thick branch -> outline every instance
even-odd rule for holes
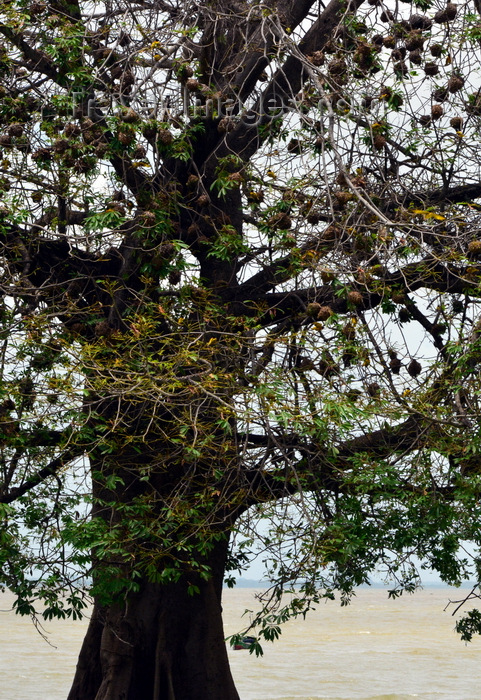
[[[287,435],[283,438],[276,437],[276,447],[280,443],[291,452],[294,444],[296,452],[301,455],[294,463],[276,471],[266,471],[262,462],[262,468],[246,473],[250,483],[251,496],[248,505],[283,498],[300,491],[313,491],[326,490],[339,493],[348,490],[343,484],[345,470],[349,470],[352,458],[359,454],[366,453],[379,459],[385,459],[395,454],[405,453],[422,448],[429,434],[429,427],[420,416],[412,415],[399,425],[380,429],[348,440],[336,445],[334,450],[330,450],[324,445],[312,443],[306,445],[297,435]],[[248,436],[257,445],[261,444],[261,436]],[[270,443],[267,437],[266,447]]]
[[[259,308],[265,308],[267,312],[261,320],[263,325],[270,325],[281,321],[289,316],[304,312],[308,303],[314,301],[329,306],[337,315],[353,311],[346,297],[339,297],[333,287],[326,285],[285,292],[267,292],[263,290],[289,279],[290,275],[282,273],[284,261],[288,258],[283,258],[254,276],[236,289],[225,292],[226,300],[231,301],[231,314],[252,316],[259,315]],[[400,286],[411,292],[424,288],[445,293],[465,293],[468,288],[473,296],[481,295],[475,284],[471,285],[465,277],[466,267],[444,262],[432,256],[427,256],[423,260],[409,264],[392,273],[386,271],[383,280],[388,285]],[[352,287],[362,294],[362,309],[372,309],[382,302],[382,295],[367,290],[360,284],[357,288],[353,283]],[[253,284],[256,280],[260,286],[256,289]]]
[[[43,74],[58,83],[60,77],[60,73],[47,55],[30,46],[24,39],[22,34],[15,32],[12,28],[5,25],[0,25],[0,33],[9,41],[21,51],[26,60],[27,67],[32,70]]]
[[[229,47],[228,57],[230,71],[226,70],[222,75],[224,81],[220,87],[227,87],[235,92],[241,100],[245,99],[253,90],[261,74],[270,61],[269,54],[275,46],[276,38],[265,19],[259,18],[249,24],[246,29],[251,29],[251,33],[247,36],[238,32],[239,18],[234,15],[233,20],[234,26],[230,36],[237,36],[237,41],[239,45],[232,47],[228,40],[226,43]],[[295,29],[304,20],[314,4],[314,0],[272,0],[264,5],[270,7],[285,28]]]
[[[83,454],[83,450],[76,448],[70,448],[53,460],[50,463],[30,477],[22,484],[9,490],[5,493],[0,493],[0,503],[8,504],[13,502],[30,491],[50,477],[56,474],[70,462],[74,459],[79,457]]]
[[[281,116],[289,111],[293,99],[310,75],[303,69],[302,61],[296,56],[290,55],[276,73],[254,108],[244,115],[236,129],[226,135],[224,148],[226,153],[235,152],[245,161],[249,161],[269,135],[269,129],[258,129],[267,125],[274,119],[269,110],[275,109],[275,117]],[[344,0],[332,0],[307,32],[297,47],[299,52],[306,56],[316,51],[322,50],[332,37],[334,28],[337,27],[347,10],[356,11],[364,0],[354,0],[346,6]]]
[[[454,204],[464,202],[468,202],[481,197],[481,183],[470,183],[472,184],[461,185],[449,188],[440,188],[426,192],[414,193],[412,200],[415,204],[417,201],[432,204],[443,203]]]

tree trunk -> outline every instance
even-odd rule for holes
[[[201,589],[199,594],[189,595],[187,577],[175,584],[162,585],[144,582],[139,592],[131,596],[125,603],[103,607],[95,605],[90,625],[82,647],[72,688],[67,700],[239,700],[230,671],[222,623],[221,593],[227,544],[223,542],[208,560],[214,574],[209,581],[192,581]]]

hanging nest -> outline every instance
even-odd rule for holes
[[[169,272],[168,279],[169,283],[173,285],[177,285],[181,280],[182,275],[180,270],[172,270]]]
[[[373,59],[372,48],[370,45],[362,43],[358,47],[355,52],[353,56],[353,61],[364,71],[365,71],[372,67]]]
[[[340,226],[336,224],[331,224],[323,231],[322,236],[322,240],[326,242],[327,241],[334,241],[338,240],[341,236],[342,230]]]
[[[194,71],[193,71],[192,67],[185,63],[178,67],[177,74],[178,76],[181,81],[184,81],[193,76]]]
[[[193,174],[189,174],[189,175],[186,182],[187,187],[191,188],[192,187],[196,185],[199,181],[199,177],[197,175]]]
[[[31,16],[36,16],[43,13],[45,10],[47,6],[45,3],[37,2],[33,2],[29,5],[28,10]]]
[[[199,81],[197,79],[193,78],[189,78],[185,83],[186,88],[190,91],[196,91],[199,89],[200,85]]]
[[[404,292],[402,291],[394,291],[391,296],[392,301],[397,304],[405,304],[406,302],[406,296]]]
[[[77,137],[81,134],[81,130],[80,126],[74,123],[67,123],[65,126],[64,131],[64,135],[68,138],[72,138]]]
[[[165,260],[170,261],[174,257],[176,253],[176,247],[172,242],[168,241],[163,243],[157,248],[157,252],[159,256],[160,256]]]
[[[361,306],[363,303],[363,297],[361,293],[359,291],[355,290],[351,290],[348,294],[348,302],[353,305],[357,307]]]
[[[323,268],[320,272],[321,277],[323,284],[327,285],[335,279],[335,273],[331,270]]]
[[[373,144],[376,150],[381,150],[385,148],[387,144],[386,138],[381,134],[375,134],[373,137]]]
[[[144,211],[141,215],[142,224],[149,227],[154,226],[156,223],[156,216],[154,212],[148,211]]]
[[[287,230],[291,228],[292,224],[292,220],[287,213],[283,212],[278,212],[268,219],[267,224],[272,228],[278,230]]]
[[[128,124],[134,124],[138,122],[139,122],[140,118],[136,111],[131,108],[127,108],[120,116],[121,121]]]
[[[391,53],[391,56],[392,60],[396,62],[401,61],[403,60],[407,52],[405,51],[404,47],[394,49]],[[404,48],[404,51],[400,50]]]
[[[399,374],[402,366],[402,362],[397,357],[393,357],[390,361],[389,366],[393,374]]]
[[[91,172],[96,166],[96,159],[92,157],[85,156],[76,160],[73,166],[74,171],[79,174],[87,174]]]
[[[244,178],[241,172],[233,172],[235,173],[230,173],[227,178],[228,181],[237,183],[241,184],[244,180]]]
[[[466,113],[476,116],[481,116],[481,97],[479,92],[468,96],[468,101],[465,102]]]
[[[448,3],[445,9],[448,19],[448,21],[452,21],[456,18],[457,14],[457,5],[452,3]]]
[[[422,63],[422,54],[420,49],[416,49],[416,50],[410,52],[408,56],[409,61],[414,64],[419,65]]]
[[[306,305],[306,312],[307,316],[318,319],[317,318],[320,310],[322,308],[320,303],[316,302],[312,302]]]
[[[106,320],[104,320],[95,324],[94,328],[94,332],[96,337],[104,337],[108,338],[113,334],[114,330]]]
[[[50,162],[52,159],[52,149],[44,147],[37,150],[31,155],[32,159],[36,162]]]
[[[324,305],[319,307],[319,311],[317,315],[317,320],[321,321],[325,321],[327,320],[332,316],[333,312],[330,306]]]
[[[411,31],[411,27],[409,21],[405,20],[406,19],[402,19],[397,21],[392,27],[393,34],[398,37],[403,38]]]
[[[342,330],[342,334],[345,338],[346,340],[351,341],[355,339],[356,333],[354,326],[350,323],[346,323],[343,327]]]
[[[332,357],[331,358],[323,359],[319,362],[317,371],[324,377],[328,378],[335,374],[339,374],[339,367],[334,361]]]
[[[424,72],[429,76],[434,76],[438,74],[439,72],[439,66],[434,62],[426,62],[424,66]]]
[[[347,70],[346,62],[342,59],[337,58],[337,59],[331,61],[328,68],[330,74],[336,76],[345,75]]]
[[[380,385],[376,382],[372,382],[367,385],[366,390],[369,396],[373,398],[375,398],[379,397],[380,393]]]
[[[474,240],[469,242],[468,247],[468,252],[471,256],[476,257],[480,257],[481,255],[481,240]]]
[[[232,118],[225,117],[220,120],[216,130],[220,133],[228,133],[235,129],[235,123]]]
[[[165,145],[169,145],[173,142],[174,138],[171,132],[167,129],[159,129],[157,133],[157,138],[159,142]]]
[[[210,202],[210,196],[204,193],[199,196],[196,201],[197,206],[202,207],[200,208],[207,206]]]
[[[437,102],[444,102],[448,99],[449,95],[449,92],[447,87],[443,88],[438,88],[432,92],[433,99]]]
[[[412,29],[418,29],[424,31],[431,29],[433,22],[431,19],[424,15],[417,14],[413,14],[408,21]]]
[[[344,208],[347,203],[355,199],[355,195],[349,191],[339,191],[333,194],[340,209]]]
[[[308,59],[314,66],[318,67],[324,65],[325,61],[325,54],[321,51],[315,51],[314,53],[309,56],[308,55]]]
[[[457,14],[457,5],[452,3],[448,3],[444,9],[437,12],[434,16],[434,21],[439,24],[449,22],[454,20]]]
[[[461,90],[465,83],[464,79],[460,76],[456,75],[452,75],[449,80],[447,86],[449,93],[455,93]]]
[[[121,90],[125,90],[130,87],[135,83],[135,77],[133,72],[129,69],[122,74],[122,75],[120,83]]]
[[[55,141],[53,145],[53,150],[54,148],[55,153],[61,154],[65,153],[68,149],[70,145],[70,141],[68,139],[64,138],[60,138]]]
[[[320,212],[317,210],[312,208],[309,212],[306,217],[307,222],[312,225],[315,225],[319,223],[320,219]]]
[[[287,149],[289,153],[298,154],[302,153],[302,142],[298,139],[296,138],[292,138],[287,145]]]
[[[407,308],[401,308],[398,313],[398,317],[400,322],[402,323],[406,323],[411,321],[412,319],[411,313],[409,312]]]
[[[420,31],[411,31],[406,37],[404,42],[405,46],[408,51],[422,50],[424,45],[425,40]]]
[[[412,359],[407,368],[408,373],[412,378],[416,377],[420,374],[422,370],[422,366],[421,365],[416,359]]]
[[[7,130],[8,135],[15,138],[18,138],[22,136],[24,132],[24,128],[22,124],[18,123],[12,123],[14,124],[10,124]]]
[[[105,143],[101,143],[95,146],[95,155],[99,158],[101,158],[105,156],[108,151],[108,145]]]
[[[117,136],[118,140],[122,145],[127,146],[133,143],[135,139],[135,132],[129,129],[122,129],[118,131]],[[88,143],[86,136],[92,132],[87,132],[83,134],[85,139]]]
[[[157,130],[158,126],[155,121],[149,121],[142,125],[141,130],[144,137],[149,140],[154,139],[157,134]]]

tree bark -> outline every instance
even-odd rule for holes
[[[81,650],[73,685],[67,700],[239,700],[230,671],[223,629],[221,599],[227,541],[217,545],[207,562],[212,567],[212,577],[207,581],[194,580],[185,576],[178,583],[165,585],[143,582],[139,592],[129,597],[125,603],[106,606],[95,605],[89,628]],[[188,589],[190,581],[200,588],[200,594],[188,595]]]

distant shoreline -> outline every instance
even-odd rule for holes
[[[269,581],[241,578],[237,579],[234,588],[253,588],[266,589],[271,585]],[[384,589],[388,590],[393,587],[393,584],[374,581],[369,584],[363,584],[355,588],[366,589]],[[424,583],[419,587],[424,589],[429,588],[434,588],[438,589],[447,588],[454,588],[448,584],[438,581],[429,581]],[[471,588],[475,586],[477,582],[463,581],[459,587],[461,589]],[[229,588],[225,583],[223,588]]]

